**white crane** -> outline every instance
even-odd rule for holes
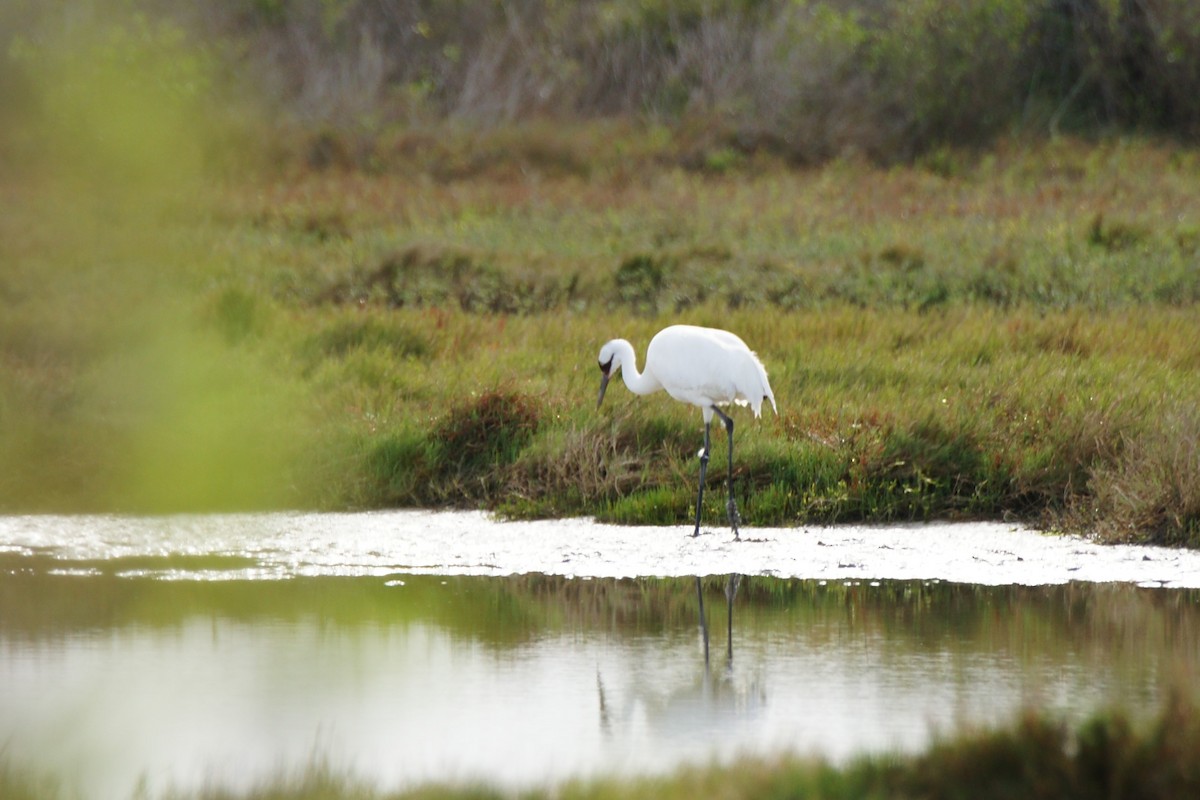
[[[738,528],[740,520],[733,491],[733,443],[734,421],[717,406],[735,403],[750,406],[756,417],[760,416],[763,399],[770,400],[773,410],[778,411],[765,369],[757,357],[737,335],[724,330],[685,325],[673,325],[662,330],[653,337],[647,350],[644,372],[638,372],[634,347],[625,339],[615,339],[604,344],[599,353],[599,365],[602,375],[597,409],[602,402],[608,382],[620,370],[627,388],[636,394],[647,395],[663,388],[674,399],[700,407],[705,425],[704,447],[699,453],[700,476],[694,536],[699,535],[705,479],[710,451],[710,427],[714,414],[720,418],[728,432],[729,456],[727,515],[736,539],[740,538]]]

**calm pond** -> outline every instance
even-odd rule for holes
[[[663,772],[685,763],[788,751],[845,759],[859,753],[922,748],[937,731],[951,732],[966,724],[1007,722],[1024,707],[1050,708],[1073,720],[1110,705],[1153,712],[1171,686],[1200,680],[1200,590],[1139,587],[1129,583],[1068,583],[1046,586],[989,586],[934,580],[825,580],[753,576],[742,579],[732,603],[732,640],[727,633],[726,575],[701,579],[711,641],[705,658],[696,578],[435,575],[404,572],[255,579],[238,555],[127,553],[116,559],[68,558],[49,550],[11,547],[0,554],[0,758],[11,767],[53,777],[70,794],[106,798],[223,786],[242,789],[322,763],[387,790],[430,781],[475,781],[516,788],[586,775]]]
[[[583,579],[537,576],[500,578],[418,576],[293,578],[286,581],[179,581],[117,576],[103,570],[63,575],[42,560],[8,557],[0,583],[0,738],[5,758],[89,796],[125,796],[215,785],[243,788],[318,761],[389,789],[426,781],[480,780],[515,787],[599,772],[663,771],[685,762],[788,750],[840,758],[864,751],[910,750],[965,722],[1004,722],[1026,705],[1060,710],[1070,718],[1110,704],[1152,710],[1171,682],[1200,679],[1200,610],[1196,590],[1143,589],[1121,584],[1073,584],[1026,588],[927,582],[833,583],[770,578],[746,578],[734,600],[732,659],[727,650],[725,578],[703,581],[712,650],[705,666],[695,582],[680,578]]]

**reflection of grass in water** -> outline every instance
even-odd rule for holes
[[[864,757],[838,767],[819,759],[793,756],[742,758],[728,766],[689,767],[667,777],[621,779],[605,778],[573,781],[558,787],[525,790],[517,795],[526,798],[744,798],[781,797],[841,799],[880,798],[1095,798],[1136,797],[1151,800],[1172,800],[1200,795],[1200,708],[1178,696],[1168,701],[1152,720],[1138,723],[1119,711],[1099,713],[1077,726],[1066,726],[1049,715],[1030,712],[1008,726],[944,737],[917,755]],[[165,798],[214,800],[304,800],[319,798],[502,798],[514,794],[481,784],[432,786],[386,794],[316,755],[311,763],[243,793],[212,787],[193,792],[170,791]],[[38,775],[0,760],[0,796],[10,800],[52,800],[64,796],[57,778]]]
[[[368,635],[382,627],[420,623],[444,629],[449,635],[502,651],[542,637],[582,632],[610,634],[614,639],[694,630],[698,616],[693,578],[575,579],[540,574],[506,577],[397,575],[405,585],[392,588],[373,578],[295,578],[285,581],[166,581],[118,577],[128,571],[190,574],[247,569],[256,562],[246,555],[177,555],[89,561],[0,554],[1,631],[32,641],[48,641],[81,631],[179,627],[194,615],[258,623],[306,624],[309,620]],[[883,581],[878,585],[753,577],[743,580],[734,608],[738,638],[748,642],[782,636],[815,648],[848,636],[895,642],[881,657],[884,668],[917,655],[946,653],[1002,653],[1015,665],[1035,673],[1046,663],[1077,662],[1129,689],[1150,691],[1173,670],[1188,674],[1200,670],[1200,590],[1149,590],[1125,584],[1086,584],[1040,587],[966,585],[945,582]],[[724,609],[724,577],[714,576],[704,582],[709,609]],[[89,577],[51,574],[52,570],[80,571]]]
[[[676,630],[696,631],[694,579],[582,580],[532,575],[504,579],[405,575],[403,587],[387,587],[383,578],[299,578],[287,581],[161,581],[118,578],[115,573],[128,569],[225,569],[246,566],[232,557],[172,557],[74,563],[9,556],[0,559],[0,624],[7,634],[43,647],[64,636],[153,628],[170,638],[189,618],[277,626],[295,622],[351,636],[387,636],[388,626],[434,625],[457,639],[503,654],[522,650],[532,639],[581,632],[607,632],[613,642]],[[881,669],[930,653],[949,652],[966,664],[976,652],[995,653],[1036,670],[1069,656],[1085,674],[1103,672],[1128,686],[1171,683],[1170,664],[1177,663],[1177,684],[1192,692],[1200,633],[1195,591],[1159,591],[1124,585],[1077,585],[1042,587],[989,587],[918,581],[886,581],[877,586],[754,577],[743,583],[734,608],[738,643],[792,641],[816,649],[840,638],[877,643]],[[1031,716],[990,732],[974,730],[946,738],[919,756],[879,757],[842,767],[801,758],[747,759],[728,768],[689,770],[669,779],[603,780],[532,792],[530,797],[600,797],[793,796],[856,797],[951,796],[1014,777],[1062,791],[1061,780],[1078,781],[1077,794],[1016,796],[1093,796],[1094,781],[1122,779],[1123,770],[1164,776],[1163,792],[1189,789],[1171,778],[1200,753],[1200,710],[1181,702],[1156,720],[1143,713],[1137,692],[1109,702],[1129,705],[1129,713],[1104,713],[1087,722],[1060,723],[1058,716]],[[236,798],[387,797],[353,774],[318,757],[243,795],[214,789],[174,797]],[[69,775],[41,775],[4,761],[0,752],[0,797],[71,798]],[[509,797],[492,787],[422,789],[405,797]],[[713,608],[720,608],[724,579],[716,575],[704,583]],[[103,573],[88,577],[46,574],[50,569],[94,567]]]

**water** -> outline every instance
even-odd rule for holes
[[[663,772],[684,764],[787,751],[844,759],[865,752],[920,749],[938,732],[978,723],[1005,723],[1027,706],[1053,710],[1072,720],[1109,706],[1153,712],[1168,688],[1200,677],[1200,590],[1143,588],[1126,582],[991,586],[939,580],[831,580],[750,576],[733,601],[733,639],[727,637],[726,577],[712,574],[702,581],[711,642],[706,660],[694,577],[585,578],[531,573],[505,576],[414,574],[349,546],[335,556],[322,544],[331,566],[314,576],[309,565],[283,574],[246,547],[128,547],[110,534],[113,558],[80,546],[82,520],[59,524],[60,541],[0,538],[0,671],[0,749],[7,764],[54,777],[70,792],[101,799],[216,785],[244,789],[321,763],[388,790],[431,781],[482,781],[513,788],[596,774]],[[289,561],[277,541],[270,559]]]

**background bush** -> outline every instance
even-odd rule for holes
[[[804,162],[855,152],[886,161],[905,159],[945,144],[974,144],[1013,130],[1064,132],[1154,131],[1192,140],[1200,130],[1200,7],[1188,0],[919,0],[907,4],[871,0],[582,0],[566,3],[549,0],[403,0],[381,3],[364,0],[253,0],[199,5],[175,0],[136,0],[116,4],[171,18],[220,57],[237,89],[273,100],[275,118],[325,135],[315,140],[311,156],[319,162],[341,157],[370,160],[370,136],[395,125],[420,125],[447,120],[487,126],[535,118],[638,116],[680,124],[739,152],[767,148]],[[0,16],[7,59],[0,59],[0,89],[8,105],[21,105],[20,59],[44,37],[93,22],[111,2],[96,1],[71,4],[7,3]],[[356,145],[338,147],[332,133],[365,135]]]
[[[922,0],[882,4],[873,0],[582,0],[566,3],[547,0],[400,0],[383,4],[366,0],[252,0],[196,5],[175,0],[142,0],[134,4],[170,14],[199,39],[213,42],[244,88],[275,100],[277,116],[310,129],[371,134],[393,125],[418,125],[448,119],[471,125],[492,125],[536,118],[635,116],[681,123],[738,151],[768,148],[805,162],[857,151],[885,161],[911,157],[946,144],[975,144],[1012,129],[1055,132],[1153,131],[1190,139],[1200,131],[1200,7],[1188,0]],[[63,8],[19,3],[8,11],[10,37],[36,37],[39,30],[71,24],[87,15],[77,3]],[[316,148],[317,160],[336,155]]]

